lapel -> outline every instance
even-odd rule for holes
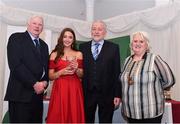
[[[88,43],[86,51],[87,49],[87,53],[89,57],[87,57],[92,59],[90,60],[94,60],[93,55],[91,49],[91,47],[92,41],[88,42]]]
[[[107,50],[107,44],[105,40],[104,39],[104,43],[100,52],[97,59],[96,60],[96,61],[102,59],[100,58],[104,58],[102,57],[105,55],[107,54],[105,53]]]
[[[40,51],[41,55],[40,53],[41,59],[42,61],[45,56],[45,52],[46,53],[44,48],[43,45],[43,41],[39,38],[40,47]],[[43,55],[43,53],[44,53],[44,54]]]
[[[92,41],[88,42],[87,49],[86,50],[89,57],[90,55],[91,60],[95,61],[96,61],[100,59],[104,56],[106,51],[107,51],[108,47],[108,46],[105,40],[104,39],[104,43],[100,52],[97,59],[95,60],[94,60],[93,55],[91,49],[91,47]]]
[[[40,62],[41,60],[41,56],[36,49],[36,48],[28,32],[26,30],[25,35],[27,36],[25,36],[27,40],[28,45],[32,50],[35,57],[36,55],[36,57]],[[42,48],[41,44],[43,43],[40,43],[40,50],[42,54]],[[40,40],[39,39],[39,41],[40,41]]]

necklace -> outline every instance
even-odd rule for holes
[[[127,68],[128,77],[127,75],[128,84],[130,85],[134,84],[134,82],[133,78],[137,72],[138,70],[140,61],[131,61]]]
[[[130,76],[128,74],[128,84],[131,85],[134,83],[134,82]]]

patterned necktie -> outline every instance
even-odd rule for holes
[[[95,48],[93,52],[93,56],[94,60],[96,60],[98,56],[99,50],[98,48],[100,44],[98,43],[96,43],[94,44]]]
[[[36,48],[39,54],[40,54],[40,45],[37,39],[34,39],[35,45]]]

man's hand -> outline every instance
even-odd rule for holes
[[[47,87],[47,82],[46,81],[42,81],[40,82],[35,82],[37,83],[33,85],[35,86],[33,86],[34,90],[36,93],[36,94],[40,94],[44,92],[46,85]]]
[[[114,99],[114,106],[116,110],[119,106],[120,102],[120,98],[116,97]]]
[[[46,82],[48,81],[42,81],[44,84],[44,88],[46,88],[48,83]]]

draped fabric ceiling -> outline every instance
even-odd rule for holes
[[[180,100],[180,96],[178,92],[180,88],[180,76],[177,75],[180,74],[180,49],[177,48],[180,46],[180,2],[173,2],[173,3],[165,6],[161,6],[149,9],[143,11],[139,11],[123,15],[121,15],[111,18],[103,20],[107,25],[107,30],[108,30],[106,38],[114,38],[131,34],[131,33],[139,30],[148,32],[150,37],[150,44],[152,48],[152,52],[158,54],[169,64],[172,69],[174,73],[176,78],[176,82],[175,86],[171,89],[172,93],[172,98],[176,100]],[[5,73],[4,75],[5,69],[6,46],[7,38],[7,25],[20,26],[25,26],[28,18],[33,15],[40,15],[44,17],[45,25],[45,29],[48,29],[52,31],[51,48],[52,49],[56,43],[56,40],[61,30],[65,27],[69,27],[73,28],[77,36],[77,40],[85,41],[90,40],[90,32],[91,22],[84,21],[70,18],[54,16],[55,15],[49,15],[44,13],[40,13],[11,7],[3,5],[0,5],[0,57],[1,55],[0,64],[0,106],[0,111],[2,111],[3,105],[4,81]]]

